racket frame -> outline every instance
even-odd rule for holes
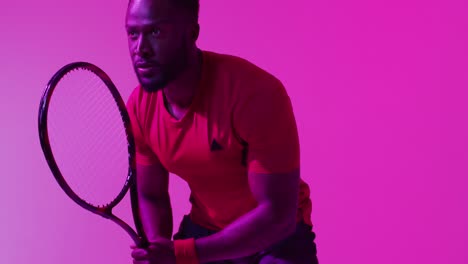
[[[131,237],[137,246],[144,247],[148,246],[148,242],[144,232],[140,216],[136,184],[136,166],[134,137],[131,128],[130,118],[123,100],[120,94],[108,75],[100,68],[88,62],[79,61],[67,64],[54,74],[48,83],[40,101],[38,125],[40,141],[43,152],[54,177],[59,185],[70,198],[80,206],[89,211],[112,221],[124,229]],[[119,110],[124,126],[127,139],[128,157],[128,161],[129,165],[128,172],[123,188],[113,201],[104,206],[95,206],[80,198],[67,183],[61,172],[53,155],[48,133],[48,110],[53,93],[57,85],[64,76],[76,69],[83,69],[89,71],[94,74],[102,80],[110,92]],[[112,213],[112,209],[123,199],[130,189],[130,194],[132,213],[135,226],[136,232],[126,223]]]

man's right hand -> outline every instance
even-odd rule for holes
[[[132,251],[131,256],[132,256],[134,264],[175,264],[174,244],[170,239],[160,238],[155,241],[153,240],[147,248],[140,248],[135,245],[131,245]]]

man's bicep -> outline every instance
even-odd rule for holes
[[[270,174],[249,172],[249,186],[254,197],[259,204],[267,206],[271,209],[272,216],[275,220],[295,222],[295,217],[298,204],[298,199],[300,176],[299,169],[295,169],[285,173],[268,173]]]
[[[137,183],[137,187],[139,194],[147,198],[152,199],[165,198],[168,196],[169,178],[169,174],[165,168],[158,162],[154,164],[148,165],[137,163],[136,168]]]
[[[300,156],[298,132],[292,106],[284,87],[278,86],[268,90],[269,92],[259,93],[247,99],[234,113],[234,121],[235,128],[238,134],[248,145],[247,160],[248,170],[252,172],[263,173],[287,173],[299,167],[299,162]]]

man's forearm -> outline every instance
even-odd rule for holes
[[[140,197],[139,199],[139,203],[143,227],[147,236],[149,241],[153,241],[161,237],[171,239],[172,234],[173,230],[173,223],[172,210],[169,196],[165,197],[156,198]]]
[[[213,235],[195,240],[196,248],[199,260],[202,263],[221,260],[238,258],[251,255],[266,248],[283,239],[294,232],[296,222],[294,217],[276,217],[272,207],[268,205],[260,205],[247,214],[237,220],[221,231]]]

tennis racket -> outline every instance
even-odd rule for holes
[[[144,234],[140,217],[136,190],[135,155],[135,148],[129,116],[124,102],[115,86],[106,73],[95,65],[85,62],[75,62],[62,67],[49,81],[43,95],[40,103],[38,124],[41,147],[53,175],[61,188],[71,199],[86,210],[115,222],[127,232],[138,246],[143,247],[148,245],[147,239]],[[129,190],[134,223],[136,231],[125,222],[112,213],[113,208],[121,201]]]

